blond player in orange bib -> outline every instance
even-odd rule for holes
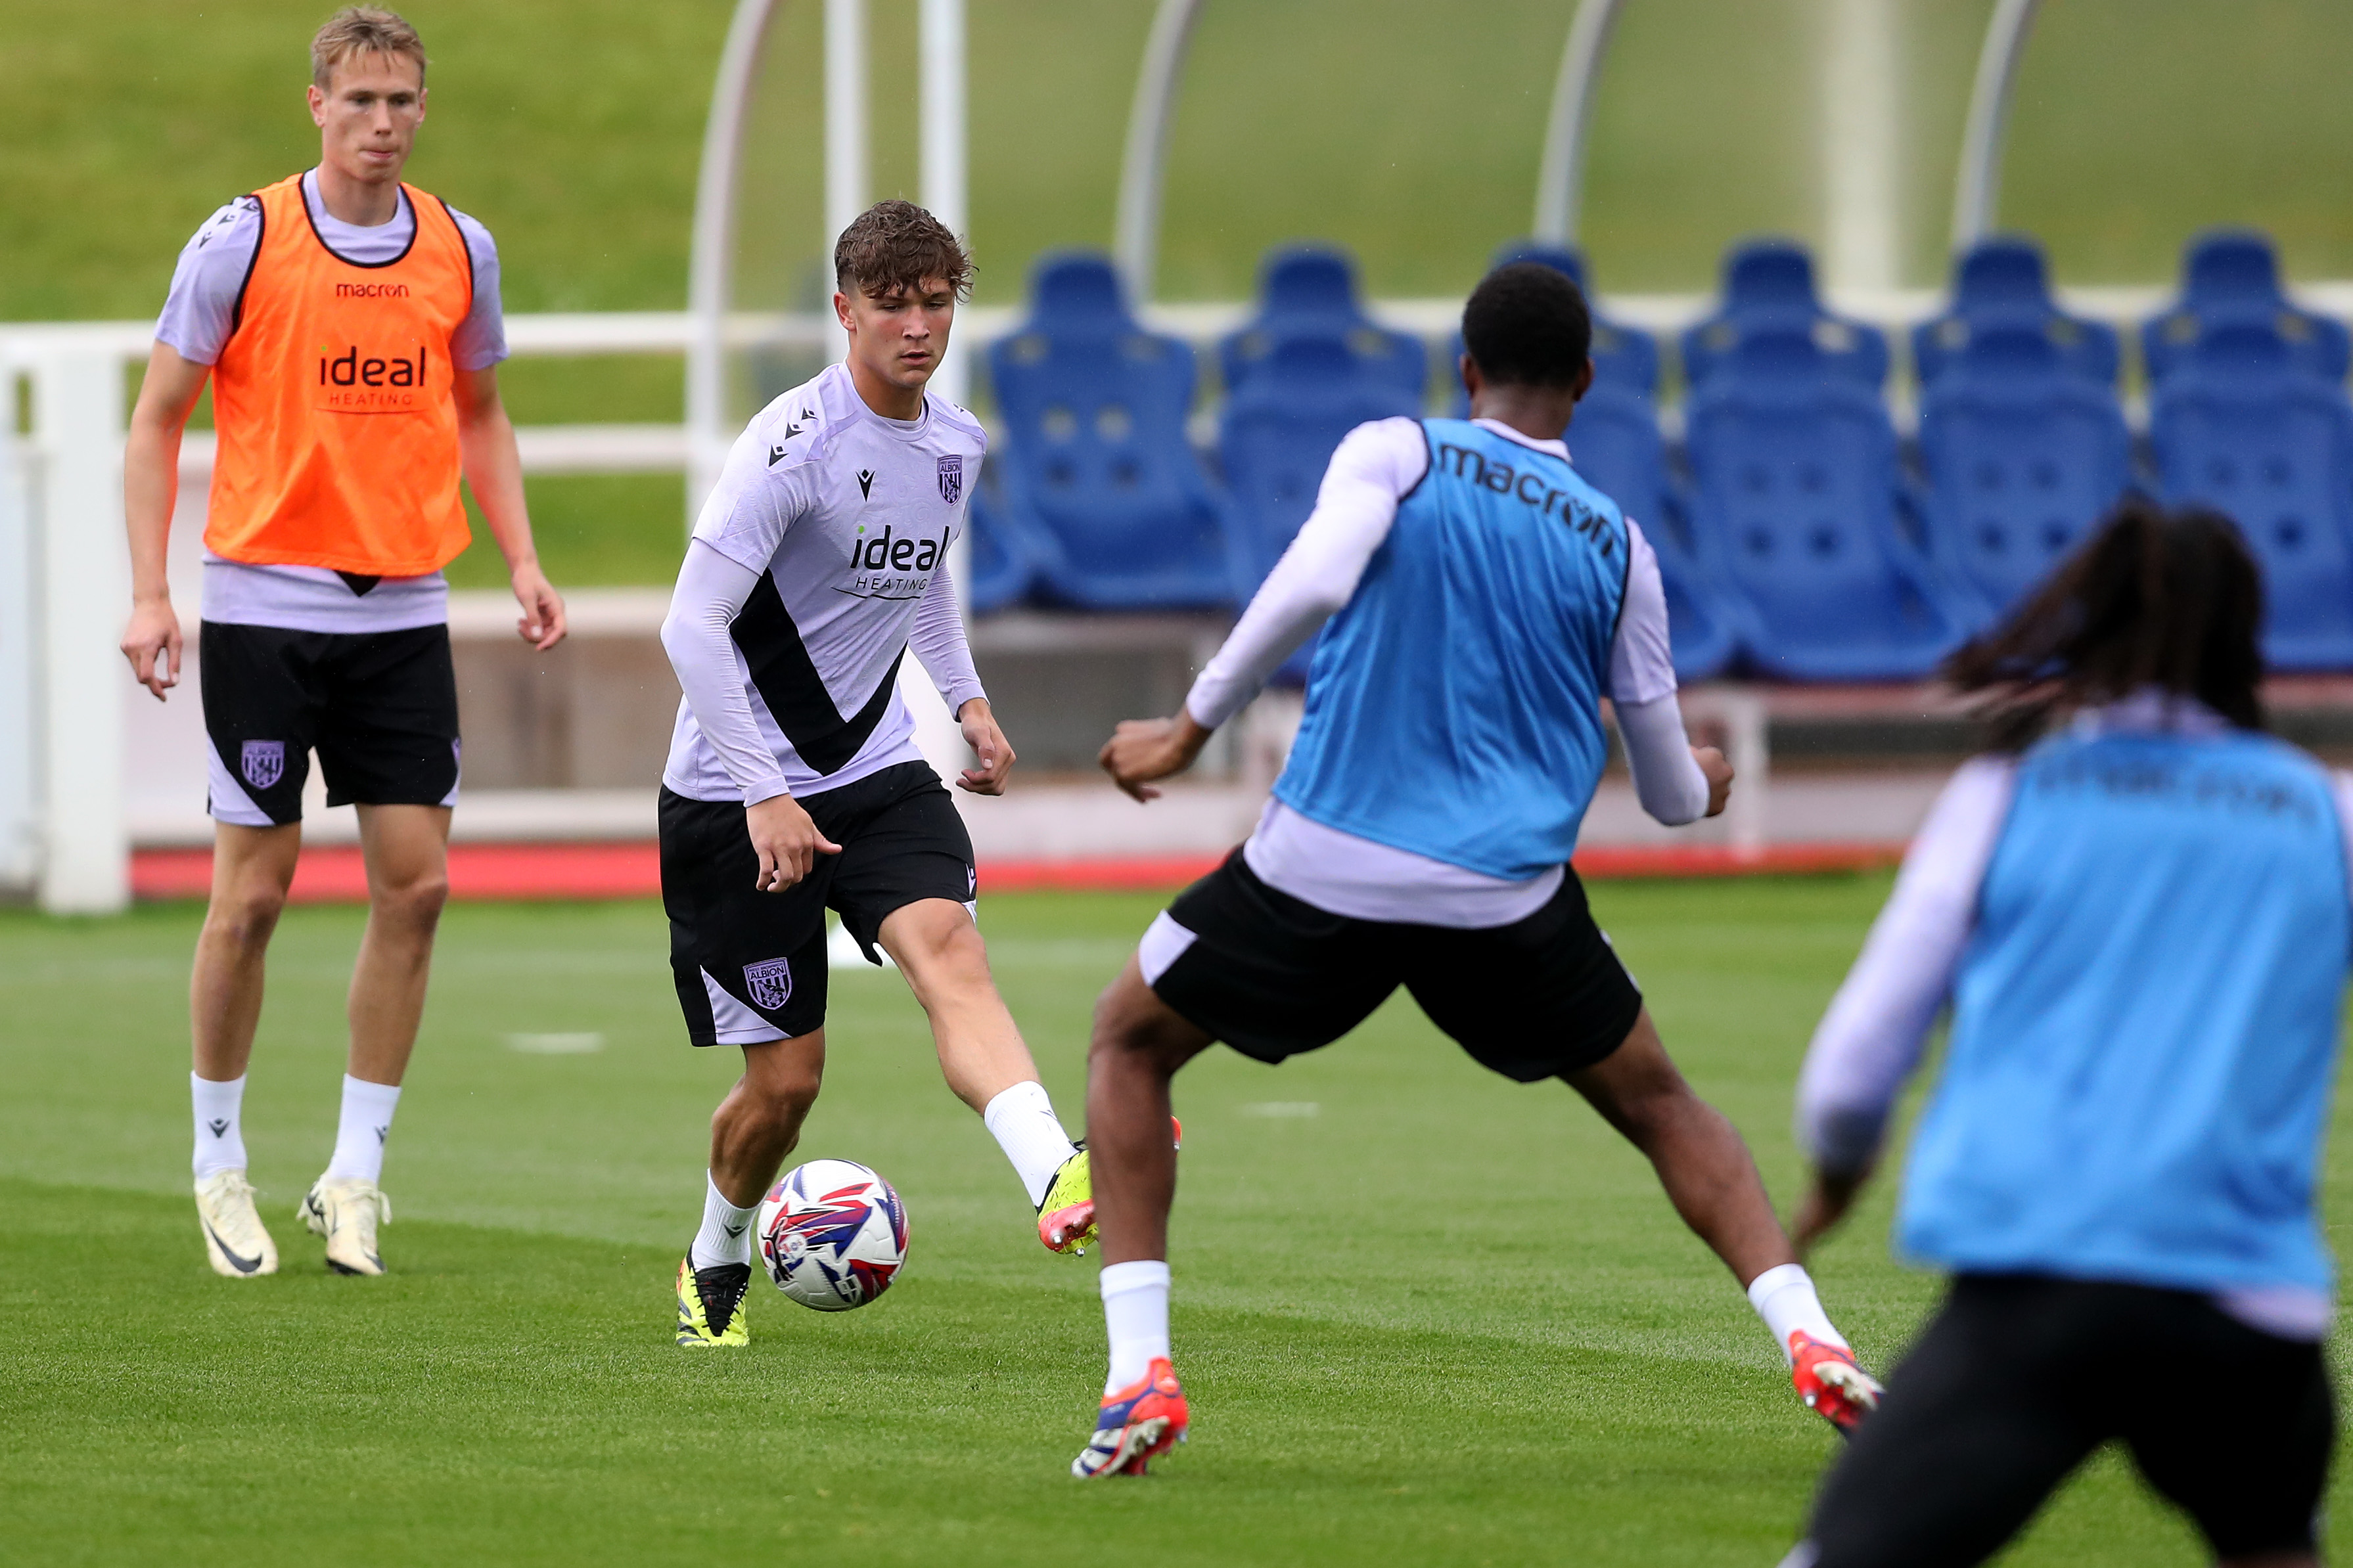
[[[125,491],[135,601],[121,651],[159,701],[179,680],[183,635],[164,573],[183,430],[209,376],[218,444],[206,516],[199,661],[216,844],[212,890],[191,984],[195,1193],[209,1264],[231,1279],[274,1273],[279,1258],[248,1178],[240,1102],[262,999],[265,952],[294,873],[310,759],[315,751],[330,804],[357,805],[371,909],[349,992],[349,1054],[334,1152],[295,1212],[324,1242],[327,1267],[347,1276],[384,1273],[376,1233],[390,1213],[380,1184],[385,1145],[421,1015],[436,927],[447,888],[446,847],[461,752],[442,569],[470,542],[459,480],[469,483],[510,570],[523,638],[543,651],[565,636],[565,611],[533,548],[513,429],[500,400],[494,366],[505,356],[495,245],[480,224],[399,179],[426,112],[426,55],[416,31],[391,11],[348,6],[313,37],[309,110],[322,134],[319,165],[224,205],[182,251],[128,436]]]

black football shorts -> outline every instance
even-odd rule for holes
[[[924,899],[945,899],[971,906],[976,886],[972,844],[955,805],[929,764],[912,761],[798,800],[818,827],[842,852],[816,857],[809,876],[779,894],[755,889],[758,863],[739,802],[691,800],[665,787],[659,797],[659,826],[663,901],[670,923],[673,983],[694,1046],[754,1044],[811,1033],[824,1023],[828,984],[826,910],[836,910],[871,963],[880,925],[896,910]]]
[[[208,740],[208,808],[216,821],[246,826],[284,826],[301,821],[302,794],[314,748],[327,785],[327,804],[455,805],[459,773],[459,713],[447,625],[365,633],[322,633],[259,626],[205,622],[199,638],[200,690]]]
[[[1330,913],[1265,884],[1237,848],[1219,868],[1182,893],[1155,924],[1140,952],[1147,983],[1171,1009],[1240,1052],[1270,1064],[1321,1047],[1352,1030],[1402,984],[1435,1024],[1484,1067],[1527,1083],[1590,1067],[1612,1054],[1631,1030],[1642,1006],[1641,995],[1592,919],[1580,881],[1566,868],[1559,892],[1538,911],[1509,926],[1472,929],[1374,921]]]
[[[1865,1420],[1821,1487],[1809,1540],[1789,1560],[1823,1568],[1963,1568],[1992,1558],[2084,1460],[2106,1441],[2122,1441],[2150,1487],[2191,1517],[2218,1559],[2311,1552],[2334,1444],[2332,1387],[2319,1345],[2270,1335],[2231,1318],[2202,1293],[2029,1276],[1964,1276],[1890,1379],[1880,1409]]]

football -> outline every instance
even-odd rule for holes
[[[809,1162],[786,1173],[764,1199],[758,1219],[759,1251],[768,1273],[783,1294],[818,1311],[846,1310],[871,1303],[888,1289],[903,1263],[909,1237],[904,1205],[890,1184],[871,1169],[851,1162],[828,1159]]]

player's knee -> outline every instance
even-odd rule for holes
[[[285,889],[269,881],[262,880],[215,894],[207,910],[206,925],[211,933],[242,948],[267,945],[281,915],[286,899]]]
[[[972,920],[959,912],[925,910],[923,919],[908,921],[893,931],[893,941],[918,965],[933,973],[966,979],[987,976],[986,945]]]
[[[821,1068],[797,1067],[764,1076],[754,1088],[762,1118],[777,1127],[797,1127],[817,1100],[821,1088]]]
[[[376,914],[411,929],[430,932],[436,926],[448,897],[449,888],[446,873],[437,873],[408,879],[375,890],[371,899]]]

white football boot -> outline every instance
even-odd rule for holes
[[[391,1221],[389,1199],[375,1183],[358,1177],[332,1178],[322,1176],[308,1192],[298,1209],[298,1215],[312,1232],[326,1239],[326,1265],[336,1273],[357,1276],[382,1275],[386,1271],[377,1249],[377,1227]]]
[[[227,1169],[195,1182],[194,1190],[209,1264],[217,1274],[237,1279],[275,1273],[279,1261],[277,1250],[255,1207],[255,1192],[242,1169]]]

